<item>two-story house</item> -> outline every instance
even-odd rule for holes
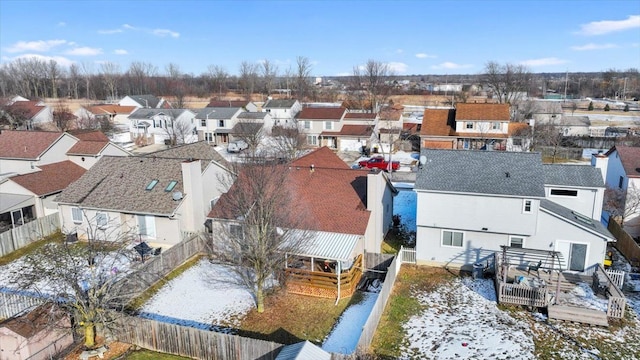
[[[269,99],[262,107],[262,112],[268,112],[273,119],[275,126],[286,127],[295,127],[296,125],[295,119],[297,114],[302,110],[302,105],[297,99],[285,99],[281,100],[273,99]]]
[[[338,149],[338,142],[335,134],[339,132],[343,125],[343,120],[348,110],[343,107],[305,107],[298,115],[297,119],[298,125],[301,131],[307,135],[307,144],[311,146],[326,146],[333,149]]]
[[[596,203],[590,207],[581,202],[579,192],[582,187],[587,192],[596,185],[597,174],[584,169],[573,170],[562,167],[550,167],[545,170],[540,153],[443,150],[423,149],[415,186],[417,194],[417,224],[416,253],[418,261],[429,264],[462,267],[488,260],[502,245],[525,248],[558,251],[561,255],[562,269],[582,271],[604,260],[607,243],[615,239],[593,216],[597,216]],[[573,176],[580,176],[583,171],[589,172],[589,177],[594,182],[575,183],[578,192],[573,202],[558,198],[566,195]],[[554,189],[562,191],[546,198],[547,193]],[[588,214],[581,213],[579,209],[590,210]],[[596,194],[593,201],[602,201]]]
[[[230,140],[229,135],[236,124],[238,120],[238,116],[244,111],[241,107],[207,107],[197,111],[196,116],[195,114],[197,135],[199,141],[206,141],[215,144],[227,144]]]
[[[53,121],[53,109],[41,101],[33,101],[20,97],[15,97],[2,109],[0,109],[0,115],[9,118],[10,123],[21,123],[24,125],[15,129],[22,130],[26,129],[31,130],[37,127],[45,125]]]
[[[145,95],[130,95],[126,96],[119,101],[117,105],[124,106],[133,106],[137,108],[158,109],[167,109],[172,107],[164,98],[159,98],[153,95],[147,94]]]
[[[190,143],[197,141],[196,128],[195,113],[186,109],[168,109],[140,108],[129,115],[131,140],[139,145],[162,144],[168,141],[174,141],[179,144]]]

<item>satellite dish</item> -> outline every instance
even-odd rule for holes
[[[427,159],[425,155],[421,155],[419,159],[419,161],[421,165],[425,165],[427,161]]]
[[[178,201],[182,199],[183,198],[183,194],[179,191],[177,191],[172,193],[172,197],[174,201]]]

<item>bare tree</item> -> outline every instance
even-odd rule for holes
[[[309,77],[311,76],[312,66],[310,59],[301,55],[296,58],[296,86],[297,96],[301,101],[306,98],[309,94]]]
[[[275,152],[269,156],[271,156],[286,161],[295,159],[301,155],[303,150],[307,148],[306,134],[300,131],[299,127],[290,127],[274,126],[271,136],[272,142],[271,150]]]
[[[266,96],[269,96],[274,87],[274,82],[278,74],[278,68],[276,64],[267,59],[265,59],[261,64],[260,68],[263,81],[264,89]]]
[[[531,129],[531,150],[541,150],[546,147],[551,150],[551,157],[552,163],[556,162],[558,153],[563,142],[564,136],[562,128],[553,122],[549,123],[543,124],[535,124]]]
[[[118,64],[111,62],[105,62],[101,64],[101,73],[105,86],[106,93],[108,98],[113,99],[117,99],[117,90],[118,82],[120,75],[120,68]]]
[[[74,63],[70,65],[67,78],[68,93],[69,97],[73,97],[75,99],[79,99],[79,86],[81,75],[80,76],[81,71],[78,65]]]
[[[528,91],[531,75],[527,67],[523,65],[506,64],[502,65],[494,61],[489,61],[485,66],[483,80],[487,85],[497,99],[499,103],[512,103],[520,99],[522,93]]]
[[[240,139],[244,140],[248,144],[250,152],[254,152],[258,150],[258,147],[267,134],[265,134],[263,123],[261,120],[247,119],[239,119],[233,129],[234,131],[233,136]]]
[[[380,107],[384,105],[390,94],[392,87],[387,82],[393,74],[388,65],[380,61],[372,60],[370,58],[364,66],[354,66],[353,71],[353,77],[359,86],[363,87],[368,96],[369,103],[371,107],[369,110],[373,113],[379,111]]]
[[[226,90],[226,82],[229,76],[226,70],[222,66],[216,65],[208,65],[208,75],[212,80],[212,86],[214,91],[218,91],[218,93],[221,97],[223,90]]]
[[[152,76],[156,76],[158,71],[156,66],[150,63],[136,61],[131,63],[127,72],[127,74],[130,79],[131,85],[131,90],[133,95],[147,94],[150,88],[148,82]]]
[[[309,240],[307,220],[312,219],[307,210],[295,200],[296,195],[287,187],[282,185],[288,182],[288,166],[269,163],[263,158],[250,155],[243,160],[242,168],[236,167],[220,180],[223,186],[229,186],[229,191],[222,196],[212,211],[218,215],[219,220],[214,222],[213,241],[213,254],[212,261],[230,266],[239,276],[244,284],[254,296],[258,313],[264,312],[265,300],[270,281],[285,278],[280,275],[284,270],[286,261],[285,253],[299,253]]]
[[[605,189],[604,198],[603,209],[608,212],[613,217],[619,220],[622,227],[625,227],[625,221],[630,217],[639,213],[640,211],[640,189],[631,184],[626,190],[619,188],[608,187]]]
[[[49,79],[51,88],[51,97],[56,98],[58,97],[58,93],[57,89],[58,87],[58,82],[62,76],[62,71],[60,67],[55,60],[50,60],[47,64],[47,78]]]
[[[11,276],[11,283],[20,289],[34,293],[39,297],[49,301],[52,307],[69,315],[74,319],[73,325],[84,334],[86,349],[95,348],[97,329],[111,329],[118,312],[109,310],[123,308],[133,296],[135,289],[128,288],[122,280],[126,276],[134,275],[138,271],[130,261],[136,257],[134,251],[128,246],[133,238],[118,225],[109,223],[107,218],[100,215],[90,218],[83,210],[83,215],[89,225],[87,229],[88,240],[79,242],[52,242],[25,256],[16,266]],[[107,233],[117,234],[115,238],[107,243],[99,240],[105,238]],[[52,321],[48,326],[57,326]]]
[[[67,104],[63,101],[58,101],[55,105],[53,111],[53,121],[58,130],[63,131],[63,132],[69,130],[73,124],[72,120],[76,117],[71,113]]]
[[[257,64],[254,64],[247,61],[243,61],[240,66],[239,71],[239,86],[242,90],[249,100],[251,100],[251,96],[254,92],[258,77],[258,68]]]
[[[189,122],[179,120],[178,116],[176,116],[176,110],[168,110],[164,112],[163,131],[164,134],[169,141],[169,145],[174,146],[180,145],[188,143],[191,136],[193,136],[195,128],[194,125]]]
[[[87,99],[95,98],[91,90],[91,82],[93,75],[93,67],[90,63],[83,62],[81,66],[82,74],[83,79],[84,77],[85,83],[85,91],[86,91],[85,95]]]

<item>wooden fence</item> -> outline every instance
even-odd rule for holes
[[[198,359],[213,359],[248,360],[259,359],[268,360],[275,359],[283,344],[209,331],[156,321],[118,314],[117,325],[112,333],[120,341],[133,344],[150,350]]]
[[[640,259],[640,247],[634,240],[620,225],[620,224],[611,218],[610,218],[608,226],[608,230],[612,233],[617,240],[614,245],[627,259],[632,261],[636,261]]]
[[[60,223],[58,213],[54,213],[44,217],[36,219],[18,227],[6,231],[0,234],[0,257],[8,254],[31,243],[41,239],[46,236],[50,235],[57,231],[60,227]]]
[[[24,292],[20,292],[3,288],[0,288],[0,320],[11,318],[28,310],[30,310],[44,303],[46,300],[34,294],[29,294]]]
[[[287,291],[291,293],[328,298],[341,298],[351,296],[356,290],[362,274],[363,258],[360,254],[354,262],[348,272],[342,272],[339,276],[340,286],[338,287],[338,275],[334,273],[328,273],[304,269],[290,268],[285,269],[285,273],[288,279],[287,287]],[[338,288],[341,289],[338,295]]]

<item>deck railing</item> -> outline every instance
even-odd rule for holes
[[[524,285],[511,284],[500,282],[499,287],[498,298],[500,303],[505,303],[517,305],[521,305],[539,307],[546,307],[549,302],[549,295],[546,287],[532,287]]]
[[[612,279],[607,271],[603,268],[601,264],[598,264],[596,268],[594,276],[597,276],[599,273],[600,278],[606,279],[606,284],[602,285],[606,290],[606,294],[608,298],[607,316],[614,318],[623,318],[625,310],[626,304],[626,299],[623,293]]]
[[[338,288],[338,275],[334,273],[307,270],[307,269],[288,268],[285,270],[288,280],[288,284],[291,292],[301,292],[310,295],[314,295],[324,297],[333,297]],[[348,296],[352,295],[355,291],[362,274],[362,255],[359,255],[349,271],[339,274],[340,284],[340,297]],[[301,287],[313,289],[319,289],[322,291],[299,291],[290,289],[301,289]]]

